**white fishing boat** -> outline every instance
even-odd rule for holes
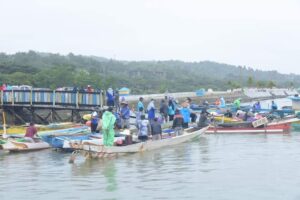
[[[93,135],[88,138],[90,139],[65,139],[63,142],[62,148],[68,150],[72,149],[74,150],[79,149],[83,149],[83,144],[99,145],[103,145],[103,143],[102,136],[97,135]],[[137,140],[138,137],[137,134],[138,131],[136,127],[133,128],[120,130],[119,129],[119,133],[124,136],[115,137],[114,139],[114,143],[115,143],[120,140],[124,140],[126,135],[132,134],[133,140]],[[162,129],[166,129],[171,127],[173,123],[174,122],[170,121],[162,124]]]
[[[296,123],[300,122],[300,119],[296,117],[290,116],[292,117],[287,117],[282,119],[276,120],[271,121],[273,122],[268,123],[268,125],[274,125],[289,124]]]
[[[34,138],[35,142],[23,141],[21,141],[13,139],[8,139],[5,143],[0,145],[0,149],[1,149],[12,152],[30,151],[40,150],[50,148],[50,145],[46,142],[43,141],[39,139],[35,139]]]
[[[112,157],[119,155],[130,153],[136,153],[141,152],[148,151],[164,147],[176,145],[190,140],[195,138],[202,134],[206,131],[208,127],[206,127],[201,129],[197,128],[193,128],[185,129],[182,135],[177,136],[173,137],[169,137],[164,139],[154,141],[150,140],[143,142],[139,142],[132,144],[124,146],[110,146],[110,147],[102,145],[86,142],[82,144],[82,151],[88,155],[93,158],[97,158]]]

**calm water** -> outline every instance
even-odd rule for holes
[[[0,154],[0,200],[31,199],[89,199],[93,200],[100,199],[210,199],[214,200],[269,199],[275,200],[292,199],[300,199],[300,132],[295,131],[287,135],[277,134],[251,134],[205,135],[194,141],[182,144],[172,148],[165,148],[155,151],[131,155],[111,160],[85,160],[80,156],[73,165],[68,163],[69,154],[47,150],[22,154]]]

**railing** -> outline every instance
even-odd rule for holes
[[[4,90],[6,91],[1,91],[1,95],[0,100],[1,105],[28,105],[33,106],[38,105],[61,106],[73,106],[77,108],[84,107],[93,107],[98,106],[103,107],[103,97],[102,92],[83,92],[61,91],[39,90]]]

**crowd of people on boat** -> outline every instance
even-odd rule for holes
[[[255,102],[250,110],[241,110],[241,98],[238,98],[232,102],[237,112],[234,113],[226,107],[226,103],[223,97],[216,99],[214,112],[207,112],[210,107],[209,102],[205,101],[198,107],[201,107],[201,111],[197,114],[193,108],[195,108],[191,98],[186,98],[181,104],[174,98],[166,96],[157,103],[155,99],[151,99],[147,105],[145,105],[144,98],[140,97],[135,107],[130,109],[128,102],[125,99],[125,97],[120,98],[118,92],[109,88],[106,93],[107,106],[104,106],[103,109],[98,108],[89,115],[83,116],[84,121],[89,121],[89,125],[92,133],[97,133],[101,132],[103,135],[103,144],[106,146],[110,146],[114,145],[115,129],[123,130],[135,127],[137,131],[138,140],[143,141],[150,139],[155,140],[159,140],[163,138],[162,126],[167,122],[176,136],[183,134],[183,130],[189,127],[190,123],[194,124],[201,128],[209,125],[214,120],[214,116],[221,115],[228,118],[235,118],[244,121],[252,121],[258,119],[260,116],[253,114],[261,110],[261,105],[259,101]],[[30,141],[37,134],[37,130],[32,122],[26,131],[25,137]],[[272,100],[271,111],[279,109],[276,103]]]
[[[196,123],[197,117],[196,113],[191,109],[192,99],[188,98],[179,105],[178,100],[167,96],[158,103],[152,98],[146,106],[143,97],[140,97],[135,108],[130,108],[127,101],[123,97],[119,104],[116,100],[116,94],[112,91],[107,92],[107,93],[107,106],[105,106],[103,110],[99,110],[92,112],[90,122],[91,132],[96,133],[101,131],[105,136],[103,137],[105,145],[111,146],[113,144],[111,139],[114,134],[114,128],[121,129],[130,129],[131,125],[136,127],[138,139],[141,141],[145,141],[151,138],[153,140],[158,140],[162,139],[162,124],[169,123],[173,130],[175,135],[181,135],[184,129],[189,127],[189,123]],[[135,122],[130,124],[130,119],[135,117]],[[206,110],[202,113],[209,114]],[[134,116],[130,115],[134,112]],[[201,119],[204,120],[203,115]]]
[[[149,139],[156,140],[162,139],[162,125],[168,122],[174,133],[174,135],[181,135],[184,129],[189,127],[190,123],[196,124],[199,127],[204,127],[209,125],[214,120],[214,116],[222,115],[228,118],[235,118],[244,121],[252,121],[258,119],[260,116],[253,114],[261,109],[261,105],[259,101],[254,103],[251,110],[241,110],[241,98],[238,98],[232,102],[237,112],[233,113],[231,109],[226,108],[226,103],[224,97],[218,98],[215,102],[215,112],[208,112],[209,106],[209,102],[205,101],[201,105],[201,111],[197,116],[196,112],[191,108],[195,105],[189,97],[180,104],[176,99],[167,96],[163,99],[159,100],[159,104],[156,99],[150,99],[149,103],[145,106],[144,98],[140,97],[135,107],[130,108],[128,103],[125,99],[125,97],[120,98],[114,90],[110,89],[106,92],[107,98],[107,105],[103,111],[94,111],[91,115],[91,132],[103,132],[104,145],[111,146],[113,143],[114,132],[115,128],[120,129],[129,129],[133,127],[137,128],[137,136],[140,141],[145,141]],[[278,105],[272,100],[271,110],[276,110]],[[133,123],[134,120],[131,118],[135,118],[135,122]]]

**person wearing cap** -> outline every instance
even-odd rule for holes
[[[93,90],[91,86],[92,85],[88,85],[87,88],[87,92],[89,93],[93,92]]]
[[[129,130],[130,126],[130,110],[127,102],[126,101],[122,101],[124,102],[121,102],[121,109],[120,113],[122,122],[122,128],[128,128]]]
[[[113,146],[114,142],[114,137],[115,133],[114,132],[114,128],[116,120],[116,118],[114,114],[111,112],[113,112],[113,108],[111,107],[109,107],[108,110],[103,113],[102,120],[102,125],[103,141],[103,145],[106,146]]]
[[[95,111],[94,111],[91,116],[91,133],[96,133],[96,131],[98,124],[99,118],[98,117],[98,113]]]

